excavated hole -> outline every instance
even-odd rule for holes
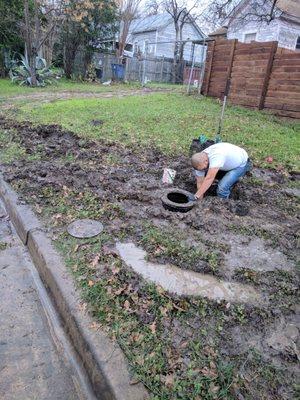
[[[167,196],[168,200],[169,200],[175,203],[181,204],[185,204],[189,202],[189,200],[187,196],[181,193],[172,192],[174,193],[169,193]]]

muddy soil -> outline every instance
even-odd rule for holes
[[[160,199],[165,187],[161,181],[163,168],[167,167],[177,170],[177,176],[173,186],[195,192],[195,182],[187,156],[168,157],[154,148],[150,149],[135,145],[129,148],[117,143],[104,141],[87,141],[55,125],[32,127],[30,123],[22,123],[0,119],[0,128],[9,129],[26,150],[27,157],[9,164],[2,165],[5,179],[15,187],[26,201],[35,205],[37,211],[56,207],[50,218],[53,235],[57,235],[74,216],[68,212],[68,207],[75,209],[79,216],[85,210],[85,216],[100,218],[111,238],[133,242],[147,250],[149,259],[154,262],[175,264],[179,267],[212,274],[225,280],[245,283],[255,286],[265,299],[265,305],[258,311],[250,306],[247,312],[250,319],[244,324],[232,324],[226,321],[226,330],[221,337],[220,348],[225,357],[233,358],[246,354],[250,347],[262,352],[268,361],[285,369],[293,381],[297,368],[299,333],[297,329],[297,294],[299,279],[296,272],[299,238],[298,192],[290,184],[297,179],[297,175],[254,168],[236,187],[233,199],[221,200],[214,196],[207,196],[186,214],[170,212],[163,208]],[[287,399],[292,397],[288,389],[282,387],[280,392],[269,394],[270,399]],[[73,199],[67,208],[59,208],[67,196]]]

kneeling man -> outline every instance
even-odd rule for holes
[[[214,181],[219,170],[225,171],[225,174],[218,184],[217,193],[218,197],[223,198],[229,198],[231,191],[233,185],[251,169],[251,164],[247,152],[243,149],[235,145],[228,143],[218,143],[210,146],[201,152],[197,153],[192,156],[192,165],[195,171],[197,182],[197,191],[195,195],[195,199],[202,199],[204,194],[210,187]]]

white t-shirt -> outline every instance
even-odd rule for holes
[[[247,152],[243,149],[235,145],[228,143],[217,143],[207,148],[203,151],[207,154],[209,161],[209,168],[218,168],[223,171],[229,171],[238,167],[242,167],[246,165],[248,158]],[[206,171],[201,171],[195,170],[196,176],[204,176]]]

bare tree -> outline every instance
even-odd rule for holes
[[[142,0],[118,0],[116,1],[118,8],[119,14],[120,26],[118,42],[117,56],[120,63],[123,57],[128,38],[131,25],[133,20],[137,18],[139,13],[139,8]]]
[[[181,0],[164,0],[163,3],[164,10],[171,16],[174,24],[175,33],[174,54],[174,68],[173,83],[180,81],[184,50],[185,43],[183,39],[183,34],[184,26],[188,23],[194,20],[197,16],[192,14],[196,9],[199,1],[191,2],[189,8],[185,7],[187,1]]]
[[[263,24],[268,24],[272,21],[280,16],[283,12],[277,7],[280,3],[280,0],[217,0],[213,0],[207,8],[204,14],[205,20],[215,26],[220,25],[229,25],[233,23],[236,27],[254,21]]]
[[[41,53],[42,47],[49,38],[53,32],[61,15],[60,11],[62,1],[49,0],[51,1],[43,0],[24,0],[24,21],[22,25],[22,29],[24,33],[25,45],[25,54],[29,67],[32,87],[37,85],[36,66],[36,58]]]
[[[148,0],[145,5],[145,12],[146,16],[150,16],[157,15],[159,13],[160,9],[160,4],[156,1]]]
[[[183,36],[184,26],[189,23],[195,21],[199,14],[199,6],[201,2],[200,0],[195,0],[189,3],[185,0],[165,0],[161,1],[157,0],[149,0],[147,4],[148,9],[151,13],[151,10],[159,11],[163,11],[168,13],[172,19],[174,25],[175,33],[173,65],[174,72],[173,75],[173,82],[175,83],[181,81],[183,59],[184,53],[185,42]]]

